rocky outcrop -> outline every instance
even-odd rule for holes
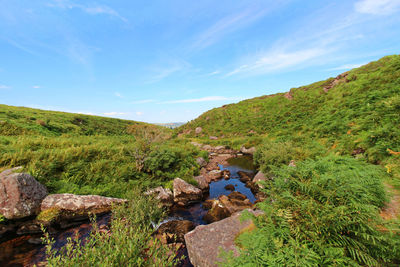
[[[212,204],[208,203],[211,207],[203,219],[207,222],[210,223],[218,221],[230,216],[234,213],[252,207],[252,204],[247,197],[239,192],[235,192],[230,193],[227,197],[226,195],[222,195],[217,199],[212,202]]]
[[[112,205],[125,203],[127,200],[122,199],[106,197],[95,195],[85,195],[63,194],[52,194],[54,195],[49,195],[41,202],[41,212],[37,219],[45,224],[50,224],[55,222],[63,224],[62,228],[66,228],[70,226],[68,221],[77,221],[86,220],[90,214],[99,214],[111,211]]]
[[[234,256],[239,256],[239,250],[235,244],[235,239],[239,233],[241,233],[247,229],[251,229],[253,224],[251,220],[244,221],[240,222],[240,217],[241,213],[237,213],[232,216],[223,220],[207,225],[202,225],[198,226],[192,231],[188,233],[184,236],[190,260],[195,267],[213,267],[217,266],[217,262],[223,260],[219,257],[221,249],[227,252],[232,251]],[[257,211],[248,211],[258,216],[261,213]]]
[[[154,195],[159,201],[160,199],[161,204],[166,207],[170,207],[172,206],[174,202],[173,199],[173,195],[171,190],[170,189],[166,189],[160,186],[149,190],[144,193],[146,195]]]
[[[186,220],[174,220],[163,223],[157,229],[154,234],[161,242],[165,244],[176,243],[183,243],[184,241],[184,235],[195,228],[195,226],[193,222]]]
[[[174,202],[181,206],[183,206],[187,205],[191,203],[200,201],[202,198],[202,190],[194,186],[179,178],[175,178],[173,182],[173,190]]]
[[[218,180],[223,177],[223,172],[220,170],[213,170],[208,173],[208,177],[210,181],[214,181]]]
[[[0,212],[6,219],[18,219],[30,216],[35,215],[40,211],[40,207],[42,200],[48,195],[47,189],[32,176],[25,173],[16,173],[15,171],[21,168],[14,168],[0,173]]]

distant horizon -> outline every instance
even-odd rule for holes
[[[0,17],[0,104],[74,113],[78,113],[153,123],[188,122],[210,109],[264,95],[286,92],[291,88],[298,87],[329,78],[385,56],[400,53],[400,0],[341,0],[332,2],[312,0],[306,2],[297,0],[234,2],[225,0],[188,3],[181,0],[162,1],[156,0],[151,4],[129,1],[117,1],[97,0],[92,1],[62,0],[13,1],[5,0],[1,2]]]

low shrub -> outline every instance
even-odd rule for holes
[[[400,259],[400,244],[399,235],[392,232],[390,227],[381,220],[378,214],[379,208],[383,206],[386,199],[382,181],[386,176],[385,172],[377,166],[369,165],[352,158],[333,156],[300,162],[295,167],[286,166],[279,168],[271,168],[275,179],[264,183],[267,200],[257,205],[265,214],[252,218],[257,228],[250,232],[245,233],[237,238],[238,245],[243,248],[239,258],[225,256],[226,262],[224,266],[379,266],[393,262]]]

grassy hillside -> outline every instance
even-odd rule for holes
[[[260,97],[210,110],[194,120],[178,129],[180,135],[188,137],[207,140],[209,136],[217,136],[221,139],[213,142],[237,146],[247,143],[247,146],[258,145],[268,140],[270,147],[272,142],[286,142],[286,146],[298,147],[304,150],[306,146],[312,146],[313,151],[320,150],[320,154],[326,150],[343,154],[358,154],[373,163],[384,163],[389,172],[395,171],[399,158],[400,140],[400,55],[392,55],[342,74],[337,77],[314,83],[310,85],[292,89],[287,93]],[[197,136],[194,131],[196,127],[202,127],[203,131]]]
[[[86,194],[97,194],[113,196],[124,196],[133,186],[151,186],[167,182],[175,176],[181,176],[189,180],[198,169],[191,155],[199,152],[192,148],[185,148],[184,144],[172,146],[165,142],[171,135],[171,130],[164,127],[139,122],[85,115],[0,105],[0,171],[12,167],[21,166],[49,188],[51,192],[64,192]],[[164,171],[167,166],[168,172]]]

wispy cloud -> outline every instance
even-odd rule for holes
[[[79,9],[88,14],[93,15],[108,15],[117,18],[126,23],[129,21],[126,18],[122,16],[116,11],[110,7],[105,5],[89,5],[77,4],[71,1],[65,0],[56,0],[51,3],[47,6],[54,7],[65,9]]]
[[[154,75],[149,78],[147,82],[148,83],[155,83],[160,81],[172,75],[182,71],[184,70],[188,70],[190,68],[190,64],[186,61],[178,58],[173,58],[169,57],[165,59],[164,58],[163,62],[157,65],[150,68],[150,71],[154,73]]]
[[[221,71],[219,70],[217,70],[213,72],[207,74],[207,76],[213,76],[221,73]]]
[[[226,35],[248,26],[255,22],[264,16],[284,1],[276,1],[275,5],[274,3],[270,4],[268,8],[262,7],[255,5],[237,13],[226,16],[219,20],[208,28],[196,36],[194,41],[191,46],[191,50],[200,50],[212,45],[222,39]]]
[[[144,112],[138,111],[137,110],[136,115],[141,116],[145,113],[142,113]]]
[[[320,48],[312,48],[308,49],[293,51],[289,52],[284,50],[272,50],[252,57],[247,63],[240,66],[225,75],[227,77],[234,75],[241,74],[257,75],[264,74],[275,71],[283,69],[292,67],[311,60],[321,56],[327,53],[327,50]]]
[[[129,113],[121,112],[107,112],[103,113],[103,115],[110,116],[122,115],[126,115]]]
[[[364,63],[360,64],[347,64],[332,68],[326,70],[347,70],[360,67],[361,66],[366,64]]]
[[[142,100],[139,100],[131,102],[133,104],[142,104],[155,102],[157,100],[151,99],[146,99]]]
[[[208,96],[206,97],[190,99],[186,99],[176,100],[162,102],[160,103],[167,104],[188,103],[204,102],[221,101],[233,101],[242,100],[246,98],[240,97],[233,97],[215,96]]]
[[[0,83],[0,90],[10,89],[12,87],[5,85],[1,85]]]
[[[382,15],[387,15],[395,13],[400,10],[400,0],[361,0],[357,2],[356,2],[354,7],[357,12],[365,14]]]
[[[123,98],[123,95],[121,93],[117,92],[115,92],[114,95],[119,98]]]
[[[31,88],[38,89],[42,87],[38,85],[34,85],[35,86],[31,86],[33,87]]]

